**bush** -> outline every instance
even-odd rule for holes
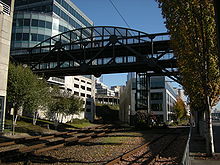
[[[96,106],[96,115],[97,117],[102,119],[104,123],[109,122],[107,123],[117,121],[119,120],[119,112],[118,110],[114,110],[117,108],[110,106],[112,105],[99,105],[101,106]],[[112,109],[113,108],[115,109]]]

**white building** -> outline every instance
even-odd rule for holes
[[[150,113],[151,113],[156,116],[158,121],[163,122],[168,122],[174,119],[175,113],[174,115],[174,110],[173,108],[176,101],[176,94],[172,87],[166,82],[167,78],[163,76],[154,76],[156,77],[151,77],[150,82],[151,86],[150,91]],[[136,113],[136,80],[137,79],[133,78],[129,80],[128,79],[125,89],[121,94],[120,99],[120,109],[119,116],[120,120],[127,123],[131,123],[132,118]]]
[[[103,83],[96,80],[95,89],[96,87],[96,94],[98,95],[111,96],[115,96],[115,94],[114,90],[109,89],[109,87]]]
[[[79,115],[73,115],[73,118],[77,118],[81,119],[85,118],[91,121],[95,120],[94,119],[95,111],[95,106],[94,102],[95,98],[95,83],[94,79],[91,79],[84,76],[65,76],[64,78],[52,77],[48,80],[48,83],[53,84],[59,85],[60,90],[64,90],[76,96],[81,98],[83,100],[85,111],[80,113]],[[64,123],[70,121],[72,118],[72,116],[68,116],[63,119],[63,121]]]

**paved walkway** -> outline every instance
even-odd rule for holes
[[[205,139],[203,138],[198,134],[197,133],[195,128],[193,128],[190,142],[190,155],[191,165],[220,165],[220,160],[205,160],[206,158],[205,154],[206,152],[206,147],[205,149],[206,144],[205,143]],[[213,122],[213,135],[214,139],[215,153],[217,153],[217,155],[220,155],[220,121],[218,122]],[[204,160],[201,160],[201,156],[202,158],[204,155]],[[200,159],[197,159],[197,157],[200,157]]]

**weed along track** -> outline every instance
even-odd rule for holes
[[[17,157],[17,159],[18,159],[22,157],[29,156],[32,154],[37,154],[70,145],[72,145],[92,139],[92,138],[101,137],[113,131],[115,131],[115,129],[110,129],[111,125],[103,125],[105,126],[100,126],[92,128],[75,130],[70,132],[59,132],[54,134],[41,136],[33,136],[22,138],[18,138],[11,141],[8,141],[0,143],[0,158],[1,162],[7,162],[9,159],[13,158],[15,162]]]
[[[160,164],[177,164],[176,162],[171,159],[166,159],[165,163],[164,161],[165,160],[161,158],[162,153],[168,148],[172,145],[172,143],[176,141],[179,136],[180,138],[181,134],[182,133],[178,133],[174,131],[175,132],[171,132],[163,134],[159,136],[158,136],[149,142],[143,144],[109,161],[104,165],[125,165],[129,164],[129,165],[133,164],[137,165],[138,164],[147,164],[151,165]]]
[[[61,132],[45,136],[39,136],[17,139],[13,141],[2,143],[0,143],[0,156],[1,162],[13,165],[24,164],[22,163],[41,164],[94,164],[96,165],[105,164],[109,165],[114,164],[156,164],[162,160],[161,157],[166,157],[166,151],[170,149],[177,140],[177,139],[183,135],[185,136],[184,132],[188,132],[186,128],[178,130],[174,129],[154,129],[143,131],[139,131],[123,128],[115,128],[111,126],[106,126],[101,128],[86,129],[82,129],[66,132]],[[165,161],[174,164],[178,164],[178,160],[173,159]],[[184,150],[186,136],[182,142],[178,141],[179,145],[181,142]],[[179,153],[179,157],[183,153],[182,149]]]

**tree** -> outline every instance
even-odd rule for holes
[[[54,88],[53,91],[53,100],[50,105],[47,113],[48,117],[52,119],[55,123],[56,124],[58,124],[59,119],[61,119],[61,124],[63,121],[63,117],[70,115],[78,114],[79,113],[83,111],[84,111],[83,104],[83,102],[81,98],[75,96],[70,94],[70,93],[63,91],[58,90],[60,89]]]
[[[186,117],[186,110],[185,105],[182,99],[181,98],[177,98],[177,101],[175,105],[174,106],[174,110],[176,113],[178,121],[179,120],[184,119],[182,118]]]
[[[181,77],[181,81],[186,91],[190,98],[190,106],[201,113],[205,112],[207,128],[206,141],[207,154],[212,155],[214,151],[212,132],[212,127],[210,115],[211,111],[211,107],[215,105],[219,101],[220,91],[220,76],[218,64],[218,57],[216,33],[216,28],[214,16],[214,9],[212,0],[177,0],[170,1],[164,0],[157,0],[159,3],[159,7],[161,7],[163,16],[166,18],[166,25],[170,32],[172,44],[174,51],[175,56],[177,57],[178,65]]]
[[[39,77],[33,74],[33,73],[30,69],[26,67],[26,68],[20,65],[16,66],[10,63],[9,68],[8,77],[7,98],[7,105],[11,105],[11,109],[13,106],[14,111],[13,126],[13,130],[14,130],[18,115],[18,111],[21,110],[25,113],[37,114],[37,110],[41,107],[45,107],[50,97],[49,93],[50,93],[49,87],[46,82],[46,81]],[[36,124],[36,117],[37,116],[33,115],[33,123]]]

